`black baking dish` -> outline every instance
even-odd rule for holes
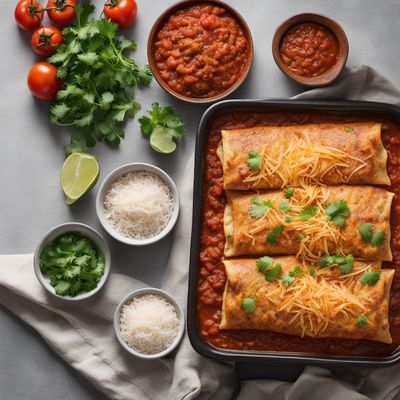
[[[203,188],[204,154],[207,142],[210,123],[215,117],[226,112],[236,111],[241,112],[256,111],[260,112],[278,111],[309,112],[316,111],[338,115],[351,112],[352,115],[386,117],[400,124],[400,109],[396,106],[382,103],[353,101],[309,101],[278,99],[269,99],[265,100],[227,100],[219,102],[209,107],[204,113],[199,123],[196,139],[194,177],[193,209],[188,301],[188,314],[187,318],[188,332],[191,343],[197,352],[205,356],[223,361],[235,361],[297,363],[322,366],[331,365],[358,365],[374,367],[392,365],[400,360],[400,348],[388,356],[382,357],[334,356],[330,355],[324,356],[319,354],[258,351],[250,350],[233,350],[217,348],[202,339],[199,332],[197,317],[197,284],[199,265],[200,236],[202,220],[203,200]]]

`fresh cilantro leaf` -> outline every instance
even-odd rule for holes
[[[272,266],[273,262],[273,258],[272,258],[268,256],[263,256],[256,261],[256,266],[257,266],[259,271],[261,272],[265,272],[266,270]]]
[[[291,276],[289,272],[286,272],[283,276],[281,280],[282,284],[287,287],[291,286],[293,283],[295,279],[295,278]]]
[[[277,240],[279,235],[284,231],[284,225],[281,225],[275,228],[271,231],[267,233],[267,240],[269,244],[275,244]]]
[[[283,213],[287,213],[290,209],[291,208],[287,199],[283,200],[282,200],[279,206],[279,210]]]
[[[308,270],[309,275],[313,277],[315,276],[315,272],[316,272],[315,268],[311,267],[309,267]]]
[[[258,153],[256,150],[253,150],[248,153],[248,159],[247,159],[249,167],[251,171],[255,171],[260,169],[262,164],[262,157]]]
[[[386,236],[384,230],[379,230],[372,235],[371,243],[373,247],[378,247],[381,245],[382,245],[385,240]]]
[[[316,215],[318,211],[317,207],[311,206],[310,207],[306,207],[302,209],[302,211],[297,216],[303,220],[307,221],[309,220]]]
[[[300,233],[301,234],[297,234],[296,238],[298,239],[296,240],[302,241],[305,237],[305,235]]]
[[[254,218],[259,219],[265,216],[268,212],[270,208],[274,208],[272,202],[268,200],[266,201],[256,197],[254,197],[250,200],[252,204],[249,208],[248,211],[250,215]]]
[[[241,308],[247,313],[252,313],[256,311],[256,298],[254,297],[248,297],[241,300]]]
[[[354,129],[351,127],[346,127],[343,129],[347,132],[353,132]]]
[[[380,272],[378,271],[366,271],[360,280],[361,284],[363,285],[367,285],[372,286],[376,284],[379,281],[380,277]]]
[[[281,272],[281,264],[276,264],[265,272],[264,276],[267,281],[271,282],[275,280],[279,277],[279,275]]]
[[[346,274],[351,272],[353,268],[354,257],[351,255],[349,255],[345,257],[345,262],[338,266],[342,274]]]
[[[301,275],[303,271],[302,271],[301,267],[297,266],[296,266],[293,271],[290,272],[291,276],[295,276],[293,277],[299,276]]]
[[[369,223],[364,223],[359,225],[358,231],[361,237],[364,242],[370,243],[372,239],[372,233],[373,225]]]
[[[288,215],[286,216],[285,217],[285,222],[287,223],[291,223],[292,221],[292,217]]]
[[[350,214],[350,210],[347,205],[347,202],[344,200],[340,200],[335,202],[334,202],[327,205],[325,209],[326,214],[329,221],[337,225],[341,228],[343,228],[344,227],[346,218],[348,218]]]
[[[295,189],[291,187],[290,187],[285,190],[284,195],[287,199],[291,198],[294,194]]]
[[[359,326],[363,326],[363,325],[367,324],[368,320],[367,316],[365,314],[361,314],[357,317],[356,322],[356,324]]]
[[[353,267],[354,257],[351,255],[344,256],[328,255],[324,255],[326,256],[322,256],[319,260],[319,264],[321,267],[325,267],[333,265],[338,265],[341,272],[341,273],[345,274],[351,272]]]

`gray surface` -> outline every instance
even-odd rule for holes
[[[12,14],[16,1],[2,0],[2,12],[0,16],[1,47],[0,74],[2,93],[0,100],[1,141],[0,152],[0,253],[21,253],[33,251],[39,238],[55,224],[74,220],[84,222],[101,231],[94,209],[95,190],[73,207],[66,206],[58,184],[59,170],[63,161],[62,145],[68,141],[68,133],[48,125],[45,104],[34,100],[26,88],[25,77],[35,58],[29,47],[30,34],[20,31],[14,24]],[[238,98],[287,97],[300,92],[302,88],[288,81],[274,64],[270,48],[273,31],[281,21],[299,12],[319,12],[337,19],[347,32],[350,45],[349,66],[365,63],[373,66],[400,87],[400,76],[398,72],[400,26],[397,19],[400,14],[400,2],[396,0],[338,0],[334,1],[308,0],[254,0],[250,2],[235,0],[229,2],[238,9],[247,21],[252,31],[255,45],[255,57],[252,71],[245,85],[232,96]],[[103,399],[60,360],[34,332],[4,310],[0,308],[0,400],[38,399]],[[164,169],[174,177],[174,172],[183,167],[193,149],[196,125],[205,106],[186,105],[169,97],[153,82],[151,87],[137,93],[144,111],[154,101],[171,105],[181,112],[187,125],[189,134],[180,144],[177,152],[169,156],[158,155],[152,152],[146,140],[140,135],[137,120],[127,125],[127,136],[119,150],[111,150],[101,144],[94,151],[100,161],[102,170],[100,180],[113,169],[127,162],[142,161],[153,163]],[[107,238],[111,247],[114,270],[131,275],[157,287],[161,280],[170,245],[168,238],[156,245],[134,249]],[[146,59],[146,40],[150,27],[160,12],[175,1],[138,0],[139,18],[135,26],[124,33],[137,40],[139,48],[134,58],[142,64]]]

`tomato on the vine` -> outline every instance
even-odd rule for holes
[[[31,68],[28,74],[27,81],[28,86],[32,94],[36,97],[43,100],[51,100],[55,98],[57,94],[63,83],[61,79],[56,76],[57,68],[53,65],[47,62],[38,62]]]
[[[107,0],[104,6],[104,13],[107,18],[119,25],[120,29],[126,28],[130,26],[135,22],[137,15],[137,5],[135,0]]]
[[[61,26],[65,26],[70,24],[74,19],[76,15],[75,8],[76,4],[76,0],[49,0],[46,7],[49,18],[55,23]]]
[[[37,0],[20,0],[17,4],[14,12],[14,16],[17,23],[21,28],[26,29],[34,29],[40,26],[41,22],[43,18],[43,10],[41,6]]]
[[[57,49],[57,46],[63,42],[63,36],[61,32],[58,28],[51,26],[41,26],[35,30],[32,36],[31,43],[33,49],[36,53],[45,57],[48,57],[55,53]]]

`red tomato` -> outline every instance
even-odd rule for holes
[[[76,4],[76,0],[49,0],[46,7],[49,18],[55,23],[61,26],[65,26],[70,24],[74,19],[76,15],[75,8]]]
[[[28,86],[32,94],[36,97],[43,100],[51,100],[55,98],[58,91],[61,87],[63,82],[56,76],[57,68],[53,65],[47,62],[38,62],[31,68],[28,74],[27,81]]]
[[[14,16],[17,23],[21,28],[26,29],[34,29],[40,26],[41,22],[43,18],[43,10],[41,6],[37,0],[20,0],[17,4],[14,12]]]
[[[104,13],[108,19],[118,24],[121,29],[126,28],[130,26],[135,22],[137,15],[137,5],[135,0],[108,0],[104,6]]]
[[[63,36],[61,32],[58,28],[51,26],[43,26],[36,29],[32,35],[31,44],[33,49],[36,53],[45,57],[48,57],[56,52],[57,46],[63,42]]]

